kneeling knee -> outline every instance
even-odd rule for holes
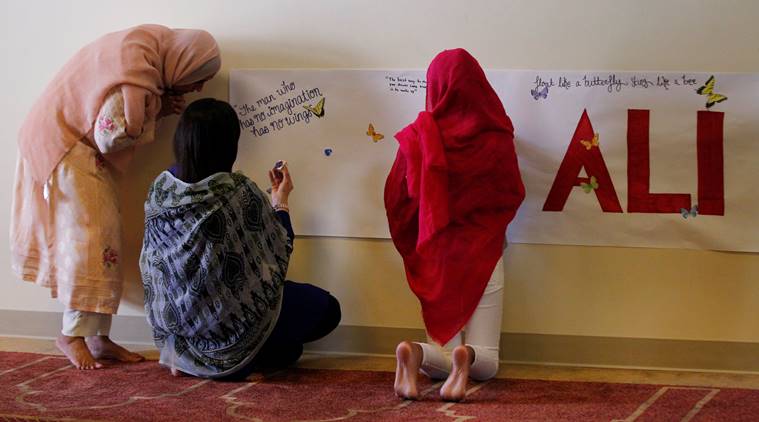
[[[341,308],[339,302],[334,296],[330,295],[328,300],[329,302],[327,310],[325,317],[325,329],[327,329],[327,333],[332,332],[339,324],[341,320]]]

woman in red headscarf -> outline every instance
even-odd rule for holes
[[[513,140],[513,127],[499,99],[476,60],[464,49],[444,50],[431,63],[427,73],[426,110],[419,113],[416,120],[398,133],[399,149],[385,187],[385,202],[392,239],[403,260],[409,285],[420,301],[428,337],[438,344],[402,342],[398,345],[395,390],[399,396],[412,399],[418,396],[416,377],[420,369],[432,378],[448,378],[441,389],[441,397],[447,400],[461,400],[464,396],[468,377],[481,380],[494,377],[498,368],[498,352],[502,307],[503,272],[501,259],[505,243],[505,232],[524,197],[524,187],[521,180]]]
[[[11,224],[12,269],[19,278],[49,288],[51,295],[64,305],[63,326],[56,344],[78,369],[100,368],[99,358],[133,362],[142,360],[141,356],[128,351],[110,340],[111,315],[117,313],[122,291],[121,219],[114,173],[125,170],[133,156],[135,147],[154,140],[156,120],[181,111],[184,105],[183,94],[200,90],[206,81],[217,73],[221,65],[218,45],[209,33],[201,30],[173,29],[158,25],[143,25],[105,35],[79,50],[54,77],[28,114],[19,133],[19,150]]]

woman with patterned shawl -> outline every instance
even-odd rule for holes
[[[294,237],[289,217],[288,196],[294,186],[287,166],[277,167],[269,172],[271,187],[271,200],[247,177],[231,171],[236,158],[240,128],[236,113],[228,103],[208,98],[193,102],[181,116],[174,139],[175,166],[160,174],[151,186],[145,206],[145,232],[140,264],[145,292],[145,308],[160,354],[160,363],[170,368],[176,376],[180,373],[209,378],[244,377],[257,368],[283,367],[293,363],[300,357],[304,343],[319,339],[333,330],[340,321],[340,305],[334,297],[318,287],[285,280]]]
[[[411,124],[396,134],[400,147],[385,186],[385,203],[392,240],[403,259],[409,286],[419,299],[429,342],[402,342],[397,346],[396,395],[410,399],[418,398],[417,374],[420,369],[431,378],[446,379],[439,392],[442,399],[456,401],[464,399],[468,377],[481,381],[494,377],[497,372],[504,278],[502,259],[506,231],[525,195],[516,157],[512,124],[499,99],[476,60],[463,49],[442,51],[432,60],[427,73],[426,107]]]

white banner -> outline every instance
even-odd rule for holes
[[[759,176],[759,75],[658,72],[576,72],[495,70],[486,72],[515,126],[517,151],[527,196],[508,232],[510,242],[612,246],[659,247],[759,251],[759,194],[754,185]],[[426,77],[423,71],[381,70],[232,70],[230,80],[230,103],[237,109],[243,131],[237,167],[256,181],[268,185],[267,172],[277,160],[287,160],[296,186],[290,201],[295,232],[301,235],[389,238],[383,200],[384,181],[397,152],[396,132],[415,119],[424,106]]]

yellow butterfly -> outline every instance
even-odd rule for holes
[[[372,137],[373,142],[377,142],[383,139],[384,139],[384,135],[375,131],[374,125],[370,123],[368,127],[368,129],[366,133],[367,135]]]
[[[580,139],[580,143],[587,149],[585,150],[590,150],[593,146],[598,147],[599,143],[599,134],[595,133],[591,141],[581,140]]]
[[[709,109],[714,105],[718,103],[723,102],[729,98],[720,94],[714,93],[714,88],[716,80],[713,74],[706,82],[706,83],[695,91],[700,95],[706,95],[707,97],[706,108]]]
[[[319,100],[315,106],[307,105],[303,105],[304,108],[313,113],[316,117],[320,118],[324,116],[325,112],[324,105],[326,96]]]

